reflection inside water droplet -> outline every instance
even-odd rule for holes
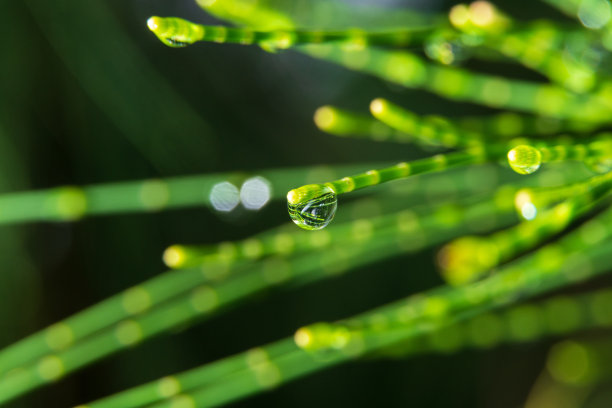
[[[167,38],[169,37],[164,38],[160,37],[160,40],[165,44],[171,47],[178,48],[182,47],[186,47],[189,43],[181,41],[176,40],[172,38]]]
[[[289,214],[294,223],[303,229],[312,230],[317,230],[326,227],[332,220],[335,214],[337,207],[337,197],[331,188],[324,186],[310,185],[291,191],[288,196],[291,197],[298,195],[301,199],[288,199],[288,208]],[[298,190],[300,193],[293,193]]]

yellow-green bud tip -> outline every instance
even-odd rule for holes
[[[159,28],[161,20],[161,18],[157,16],[151,16],[147,21],[147,25],[150,30],[154,32]]]
[[[294,340],[297,346],[305,350],[309,349],[312,343],[312,333],[308,328],[304,327],[297,330],[294,336]]]
[[[314,121],[317,127],[322,130],[326,130],[331,128],[334,124],[336,120],[336,114],[333,108],[329,106],[322,106],[315,111],[314,117]]]
[[[370,104],[370,110],[373,115],[381,114],[385,108],[385,100],[381,98],[378,98],[373,100]]]
[[[455,286],[461,285],[477,279],[485,272],[497,263],[498,259],[498,251],[496,246],[492,243],[479,237],[467,236],[455,240],[444,246],[438,254],[437,260],[440,267],[442,276],[448,284]]]
[[[486,1],[476,1],[470,5],[469,9],[471,21],[477,26],[482,27],[486,27],[494,23],[496,15],[496,11],[493,5]]]
[[[184,263],[185,259],[185,253],[183,249],[180,245],[174,245],[169,247],[164,251],[163,256],[163,260],[166,265],[171,268],[178,268]]]

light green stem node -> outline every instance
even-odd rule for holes
[[[342,326],[333,325],[328,323],[316,323],[297,330],[294,336],[294,340],[297,346],[306,351],[319,351],[329,349],[342,349],[348,344],[351,338],[351,334],[349,330]]]

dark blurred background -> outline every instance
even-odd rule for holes
[[[150,15],[178,16],[206,24],[222,23],[200,10],[193,0],[54,0],[0,1],[2,24],[0,79],[0,192],[158,177],[294,166],[404,160],[424,155],[414,147],[335,138],[319,132],[311,121],[314,110],[328,103],[366,113],[371,100],[382,95],[420,113],[485,114],[486,109],[466,104],[453,104],[423,92],[403,89],[294,52],[267,53],[254,46],[200,44],[182,49],[165,48],[148,30],[145,22]],[[289,221],[283,202],[273,202],[257,213],[239,210],[229,218],[201,208],[150,214],[135,214],[88,218],[73,224],[43,223],[0,228],[0,346],[4,346],[163,271],[162,250],[173,243],[208,243],[238,239]],[[98,363],[13,403],[12,407],[63,407],[82,403],[178,371],[184,370],[292,334],[299,325],[351,315],[440,283],[433,266],[434,249],[415,256],[389,260],[351,274],[294,291],[270,293],[200,325],[157,338]],[[542,366],[548,344],[503,347],[489,352],[469,351],[447,356],[426,356],[394,361],[368,361],[335,368],[239,403],[234,406],[357,406],[514,407],[521,404]],[[554,13],[538,2],[514,1],[501,7],[525,19]],[[481,64],[476,69],[538,80],[538,76],[520,68]],[[443,12],[452,2],[422,1],[416,4],[422,11]],[[411,2],[384,1],[386,7],[410,6]]]

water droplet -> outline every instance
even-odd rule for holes
[[[435,36],[426,41],[424,48],[426,55],[431,59],[446,65],[455,64],[466,59],[468,56],[466,49],[457,42],[447,40],[446,38],[439,36]]]
[[[516,172],[524,175],[533,173],[539,169],[542,160],[540,151],[532,146],[524,145],[519,145],[509,151],[507,156],[510,167]]]
[[[578,11],[578,18],[585,27],[596,30],[602,28],[610,21],[612,14],[609,1],[605,0],[583,0],[580,4]]]
[[[171,18],[165,18],[154,16],[148,19],[147,24],[148,28],[156,35],[161,42],[170,47],[177,48],[184,47],[194,42],[197,38],[191,38],[197,35],[202,29],[198,26],[182,19],[170,17]]]
[[[612,158],[592,158],[584,160],[585,165],[593,172],[603,174],[612,171]]]
[[[289,214],[294,223],[303,229],[312,230],[318,230],[327,226],[332,220],[335,214],[337,207],[337,196],[331,188],[323,185],[311,184],[290,191],[287,196]]]
[[[159,37],[159,38],[162,42],[168,46],[176,48],[186,47],[190,43],[177,40],[171,37]]]

